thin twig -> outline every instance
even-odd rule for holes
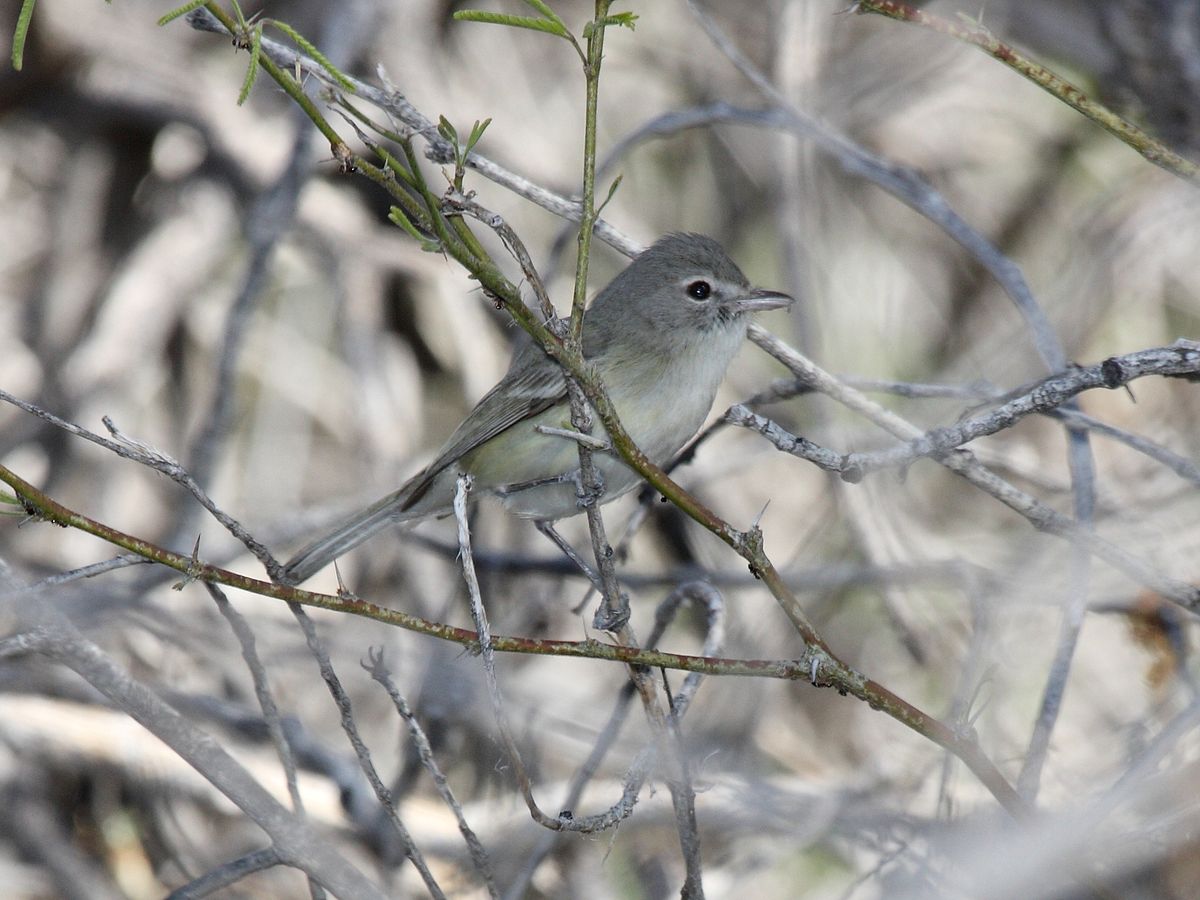
[[[1153,348],[1113,357],[1087,367],[1076,366],[1065,372],[1048,377],[1027,388],[996,408],[932,430],[900,446],[877,452],[847,454],[831,471],[858,476],[887,468],[906,467],[919,458],[936,456],[975,440],[1008,429],[1028,415],[1060,410],[1070,399],[1085,391],[1102,388],[1112,390],[1124,387],[1134,380],[1149,376],[1200,375],[1200,346],[1188,341],[1181,341],[1165,347]],[[1077,413],[1067,410],[1063,418],[1070,424],[1075,424]]]
[[[457,480],[453,507],[458,529],[458,536],[463,577],[467,587],[471,613],[478,637],[478,649],[485,672],[485,678],[499,736],[530,814],[537,823],[552,830],[564,829],[565,824],[561,816],[550,816],[541,809],[533,793],[532,782],[512,733],[495,669],[495,650],[472,557],[469,522],[467,515],[467,497],[473,480],[467,475],[460,475]]]
[[[1200,466],[1191,460],[1145,437],[1114,426],[1076,409],[1058,407],[1039,411],[1041,415],[1065,422],[1119,442],[1165,466],[1186,480],[1200,485]],[[837,378],[843,383],[864,393],[883,393],[913,399],[960,399],[974,401],[1006,401],[1023,393],[1025,388],[1006,394],[986,381],[979,381],[963,384],[931,383],[916,383],[839,374]],[[801,379],[778,379],[766,388],[736,405],[751,408],[812,392],[815,388]],[[711,427],[719,427],[720,421]]]
[[[678,613],[683,601],[703,602],[706,609],[706,628],[703,653],[721,653],[724,639],[723,603],[718,592],[705,582],[688,582],[675,589],[656,608],[654,625],[647,638],[646,648],[654,648]],[[564,803],[565,809],[572,810],[578,805],[584,790],[598,771],[604,759],[614,744],[627,717],[636,689],[630,681],[620,691],[608,720],[602,728],[589,756],[574,775]],[[599,817],[588,817],[600,827],[607,827],[607,823],[618,822],[631,813],[641,787],[656,757],[655,742],[638,753],[623,779],[624,790],[621,799]],[[540,865],[561,840],[557,833],[547,833],[527,858],[520,873],[506,893],[505,900],[518,900],[526,895],[528,886]],[[672,703],[672,713],[678,719],[682,718],[700,681],[689,675]]]
[[[1061,420],[1117,441],[1165,466],[1182,478],[1200,486],[1200,466],[1191,460],[1159,444],[1144,437],[1116,427],[1074,409],[1059,408],[1045,411],[1043,415]]]
[[[107,572],[129,567],[148,564],[152,561],[138,555],[128,553],[119,555],[110,559],[56,574],[16,588],[5,588],[3,595],[7,596],[34,593],[48,587],[59,587],[78,580],[94,577]]]
[[[411,708],[396,686],[386,665],[382,647],[369,649],[367,661],[362,663],[363,667],[387,692],[397,711],[408,727],[410,737],[422,763],[429,772],[440,797],[455,817],[460,833],[463,837],[476,870],[479,874],[490,897],[499,897],[487,852],[466,819],[463,809],[435,758],[429,740]]]
[[[320,673],[339,711],[342,729],[349,740],[362,769],[372,787],[379,802],[400,841],[405,855],[417,871],[431,896],[445,900],[445,895],[425,861],[422,853],[399,816],[390,793],[377,771],[355,721],[351,701],[333,667],[328,653],[318,635],[313,621],[299,604],[291,603],[289,607],[304,634],[308,648],[317,661]]]
[[[445,196],[445,202],[452,209],[472,216],[497,234],[520,267],[525,278],[533,291],[546,324],[557,321],[557,312],[550,298],[544,283],[523,241],[501,215],[483,207],[472,199],[455,191],[450,191]]]
[[[61,418],[34,404],[18,399],[0,388],[0,399],[44,420],[58,428],[103,447],[121,457],[155,469],[182,486],[224,527],[262,562],[269,571],[280,566],[267,548],[259,542],[238,522],[218,507],[196,481],[178,461],[147,443],[123,434],[107,415],[102,420],[112,436],[110,440]]]
[[[979,22],[972,23],[964,18],[954,21],[932,14],[913,5],[892,0],[856,0],[854,6],[857,12],[873,13],[923,26],[977,47],[1085,116],[1128,145],[1153,164],[1193,184],[1200,184],[1200,167],[1177,154],[1142,130],[1086,95],[1081,90],[1050,70],[1034,62],[1010,45],[1000,41]]]
[[[172,891],[167,895],[166,900],[201,900],[250,876],[283,863],[274,847],[269,847],[253,851],[210,870],[203,875]]]
[[[959,448],[944,454],[936,460],[1024,517],[1039,531],[1062,537],[1085,548],[1092,554],[1123,572],[1137,582],[1148,586],[1188,609],[1200,608],[1200,588],[1166,576],[1121,548],[1107,541],[1002,479],[981,464],[970,451]],[[858,413],[893,435],[907,441],[915,441],[923,435],[920,429],[856,391],[841,383],[799,353],[756,325],[750,325],[751,340],[821,392]],[[745,420],[774,442],[780,441],[784,450],[790,445],[803,448],[808,444],[763,417],[750,414]],[[1179,349],[1189,354],[1198,352],[1186,344]]]
[[[304,806],[298,787],[292,749],[282,725],[279,710],[274,698],[266,671],[258,655],[254,633],[246,620],[232,605],[217,585],[206,583],[205,587],[217,606],[218,610],[227,621],[240,645],[243,658],[250,673],[263,718],[284,772],[288,791],[295,811],[304,816]]]
[[[197,728],[143,684],[134,680],[97,646],[82,636],[65,618],[47,606],[24,611],[26,647],[64,664],[163,742],[267,832],[282,863],[300,869],[338,897],[384,898],[385,893],[336,851],[326,837],[319,835],[306,823],[284,807],[211,737]]]

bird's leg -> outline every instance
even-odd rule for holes
[[[602,473],[597,469],[594,474],[596,483],[594,488],[584,484],[581,470],[577,468],[567,472],[528,481],[494,486],[490,491],[501,499],[523,491],[545,486],[564,484],[572,484],[576,489],[578,507],[584,509],[598,503],[605,489]]]
[[[593,476],[593,483],[589,484],[584,481],[582,470],[578,468],[570,473],[576,487],[577,503],[580,509],[586,509],[599,503],[605,491],[604,476],[598,467],[593,466],[592,472]]]
[[[603,593],[602,584],[598,575],[595,571],[569,543],[559,534],[550,520],[535,520],[535,528],[549,539],[577,566],[588,579],[595,589]],[[589,597],[585,597],[580,606],[587,602]]]
[[[527,481],[500,485],[490,488],[490,492],[502,498],[527,490],[543,486],[563,484],[576,484],[578,480],[577,470]]]
[[[537,425],[534,429],[540,433],[574,441],[594,453],[612,453],[612,445],[607,439],[575,430],[545,425]],[[604,491],[604,486],[602,474],[597,467],[594,471],[594,485],[585,485],[580,468],[568,474],[577,488],[579,508],[585,509],[598,503]]]

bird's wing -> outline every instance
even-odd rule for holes
[[[403,509],[409,508],[422,497],[437,475],[448,466],[507,429],[542,412],[566,398],[566,384],[561,369],[538,345],[530,343],[519,351],[505,377],[484,396],[453,433],[438,457],[406,486]]]
[[[560,368],[537,345],[530,342],[517,352],[508,373],[477,405],[453,434],[436,460],[401,487],[302,550],[285,566],[286,584],[299,584],[326,564],[399,519],[425,496],[440,474],[460,458],[507,429],[548,409],[566,397],[566,384]]]

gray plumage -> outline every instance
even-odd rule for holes
[[[671,234],[642,253],[598,294],[583,318],[583,353],[599,374],[625,428],[645,455],[659,465],[668,461],[699,428],[710,409],[721,379],[745,336],[748,312],[787,305],[787,295],[751,288],[745,276],[715,240],[699,234]],[[499,493],[507,507],[521,517],[561,519],[578,512],[575,488],[565,477],[579,467],[576,442],[535,432],[536,424],[570,427],[563,371],[531,340],[518,350],[506,375],[469,413],[431,464],[401,487],[302,550],[285,567],[285,580],[296,584],[388,525],[449,513],[459,473],[470,472],[479,491]],[[637,486],[640,478],[612,452],[594,456],[605,485],[604,503]],[[506,487],[561,477],[562,481],[505,491]]]

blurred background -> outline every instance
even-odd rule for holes
[[[323,141],[265,76],[237,106],[248,57],[217,36],[154,21],[169,4],[41,1],[34,14],[23,71],[0,74],[0,389],[98,433],[102,418],[185,464],[220,505],[282,557],[343,514],[389,492],[429,460],[463,415],[504,372],[516,331],[451,261],[423,250],[387,221],[388,199],[364,179],[339,174]],[[850,486],[738,429],[718,429],[676,477],[738,528],[760,516],[767,549],[832,647],[862,671],[943,720],[972,722],[986,752],[1012,780],[1022,767],[1067,600],[1082,589],[1090,605],[1038,797],[1052,815],[1044,831],[1000,830],[995,799],[934,745],[854,700],[785,681],[708,679],[683,725],[694,776],[709,897],[1074,896],[1083,877],[1111,878],[1121,896],[1192,897],[1199,872],[1193,624],[1099,561],[1081,584],[1067,547],[927,460]],[[915,170],[1020,267],[1071,359],[1082,364],[1200,334],[1200,195],[994,60],[948,38],[822,0],[703,4],[726,35],[795,107],[893,163]],[[608,32],[600,104],[599,154],[623,180],[603,217],[640,244],[681,229],[717,236],[755,283],[791,291],[799,303],[760,322],[833,372],[860,378],[1016,389],[1047,374],[1020,315],[985,270],[939,228],[802,139],[778,130],[719,122],[621,143],[658,116],[719,102],[760,110],[773,104],[719,51],[682,2],[636,4],[637,29]],[[7,897],[156,896],[263,843],[260,832],[161,745],[61,667],[33,655],[0,661],[0,882]],[[417,765],[388,698],[358,666],[379,645],[493,858],[499,884],[533,897],[667,897],[683,876],[669,799],[660,784],[614,834],[562,837],[543,853],[499,747],[478,660],[457,647],[342,615],[313,614],[406,824],[450,894],[482,895],[453,822]],[[493,119],[478,151],[538,184],[567,195],[579,191],[584,84],[574,52],[548,35],[450,19],[464,6],[526,14],[521,3],[353,2],[248,5],[294,26],[346,71],[373,81],[377,64],[420,111],[458,126]],[[237,643],[201,586],[171,591],[176,574],[133,568],[39,593],[131,671],[214,735],[275,791],[283,786]],[[982,23],[1194,159],[1200,140],[1200,6],[1168,0],[1039,4],[990,1]],[[0,407],[0,462],[70,508],[185,554],[201,534],[204,559],[261,578],[261,566],[173,482],[5,404]],[[402,895],[421,886],[350,799],[363,785],[335,774],[353,759],[303,636],[282,603],[232,594],[252,624],[281,708],[316,747],[300,781],[310,815],[348,856]],[[726,657],[792,658],[801,645],[768,594],[725,545],[651,497],[620,566],[640,635],[674,587],[706,577],[727,605]],[[556,811],[628,680],[620,666],[516,656],[499,660],[501,686],[544,807]],[[1166,575],[1200,578],[1200,495],[1195,484],[1119,442],[1095,434],[1098,531]],[[474,523],[484,597],[497,633],[584,639],[595,601],[534,529],[484,502]],[[429,618],[469,626],[451,522],[429,522],[410,534],[381,536],[342,561],[343,579],[364,599]],[[1198,461],[1200,392],[1183,379],[1141,379],[1128,391],[1085,394],[1083,411]],[[971,447],[996,472],[1062,512],[1073,508],[1062,424],[1032,417]],[[33,582],[111,557],[114,549],[79,532],[0,519],[0,574],[11,584]],[[523,237],[562,311],[569,306],[575,240],[559,219],[472,173],[467,184]],[[888,436],[819,395],[764,407],[782,425],[840,453],[891,446]],[[649,732],[635,709],[577,812],[607,808]],[[787,373],[749,344],[730,372],[713,417]],[[954,422],[975,400],[877,397],[923,429]],[[230,896],[307,896],[297,872],[275,869],[243,881]],[[704,616],[684,612],[660,645],[698,653]],[[642,502],[632,495],[604,508],[611,539],[621,538]],[[597,243],[590,278],[593,294],[626,260]],[[592,9],[575,0],[552,6],[578,34]],[[924,7],[952,19],[977,7],[935,2]],[[12,36],[17,4],[4,5],[0,31]],[[563,534],[586,547],[584,524],[566,522]],[[309,586],[336,590],[332,571]]]

